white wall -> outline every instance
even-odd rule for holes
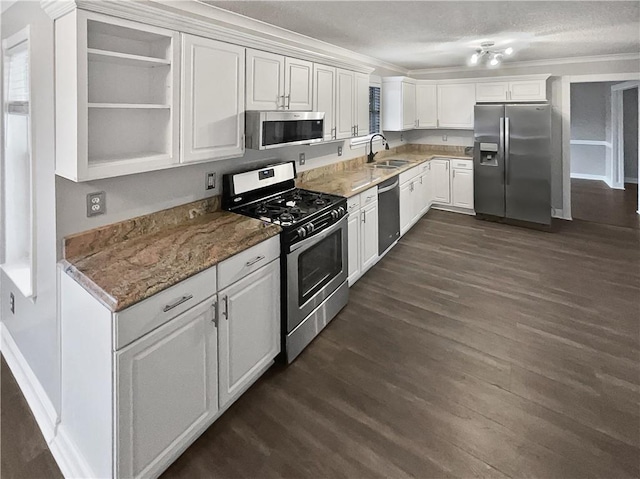
[[[624,125],[623,129],[624,133],[624,174],[625,182],[629,182],[638,183],[638,143],[639,139],[638,108],[638,88],[635,88],[623,91],[623,105]]]
[[[36,287],[37,296],[34,301],[24,298],[8,277],[2,274],[0,278],[0,294],[2,298],[0,315],[3,322],[55,409],[60,411],[60,379],[58,333],[56,309],[56,297],[55,204],[54,179],[53,54],[53,21],[41,10],[39,2],[22,1],[13,5],[3,12],[1,22],[3,39],[24,28],[27,24],[31,24],[31,37],[32,55],[31,61],[32,95],[31,100],[32,116],[33,154],[35,175],[36,247],[37,260],[36,267],[37,280]],[[11,314],[7,300],[11,291],[16,296],[16,313]]]
[[[428,72],[410,72],[410,76],[419,79],[447,79],[485,77],[495,77],[517,75],[542,74],[552,74],[549,80],[550,98],[550,103],[552,107],[552,162],[551,179],[552,195],[551,202],[553,207],[558,210],[562,209],[565,202],[565,196],[570,197],[570,191],[564,191],[563,184],[562,135],[562,121],[563,117],[562,104],[562,77],[572,75],[606,74],[617,73],[637,73],[640,69],[640,62],[636,60],[623,60],[614,58],[609,61],[587,61],[579,63],[549,63],[535,62],[510,65],[507,61],[499,69],[473,68],[464,68],[432,70]]]

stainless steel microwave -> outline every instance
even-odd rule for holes
[[[324,134],[324,112],[292,111],[245,111],[245,122],[246,148],[260,150],[292,145],[303,145],[322,142]]]

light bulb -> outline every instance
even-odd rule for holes
[[[513,48],[511,47],[507,47],[509,48],[505,49],[504,53],[507,55],[511,55],[513,52]]]
[[[495,56],[491,59],[490,64],[491,66],[495,66],[499,64],[499,61],[497,57]]]
[[[470,63],[473,64],[477,64],[478,60],[479,57],[477,53],[474,53],[471,58]]]

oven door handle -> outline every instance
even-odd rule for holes
[[[311,237],[291,246],[290,251],[293,252],[299,249],[304,247],[315,243],[323,239],[332,234],[339,229],[344,225],[348,219],[348,215],[346,215],[336,223],[329,228]]]

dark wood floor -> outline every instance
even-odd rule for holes
[[[576,219],[632,228],[640,229],[640,217],[637,213],[638,209],[638,184],[626,183],[624,191],[610,188],[602,181],[578,179],[571,179],[572,218]]]
[[[452,213],[430,211],[389,254],[351,289],[350,303],[290,367],[274,367],[165,472],[163,478],[299,478],[338,477],[361,478],[528,477],[568,479],[640,477],[640,230],[579,221],[561,223],[554,234],[487,222]],[[3,374],[3,422],[5,414],[4,391],[7,374]]]

